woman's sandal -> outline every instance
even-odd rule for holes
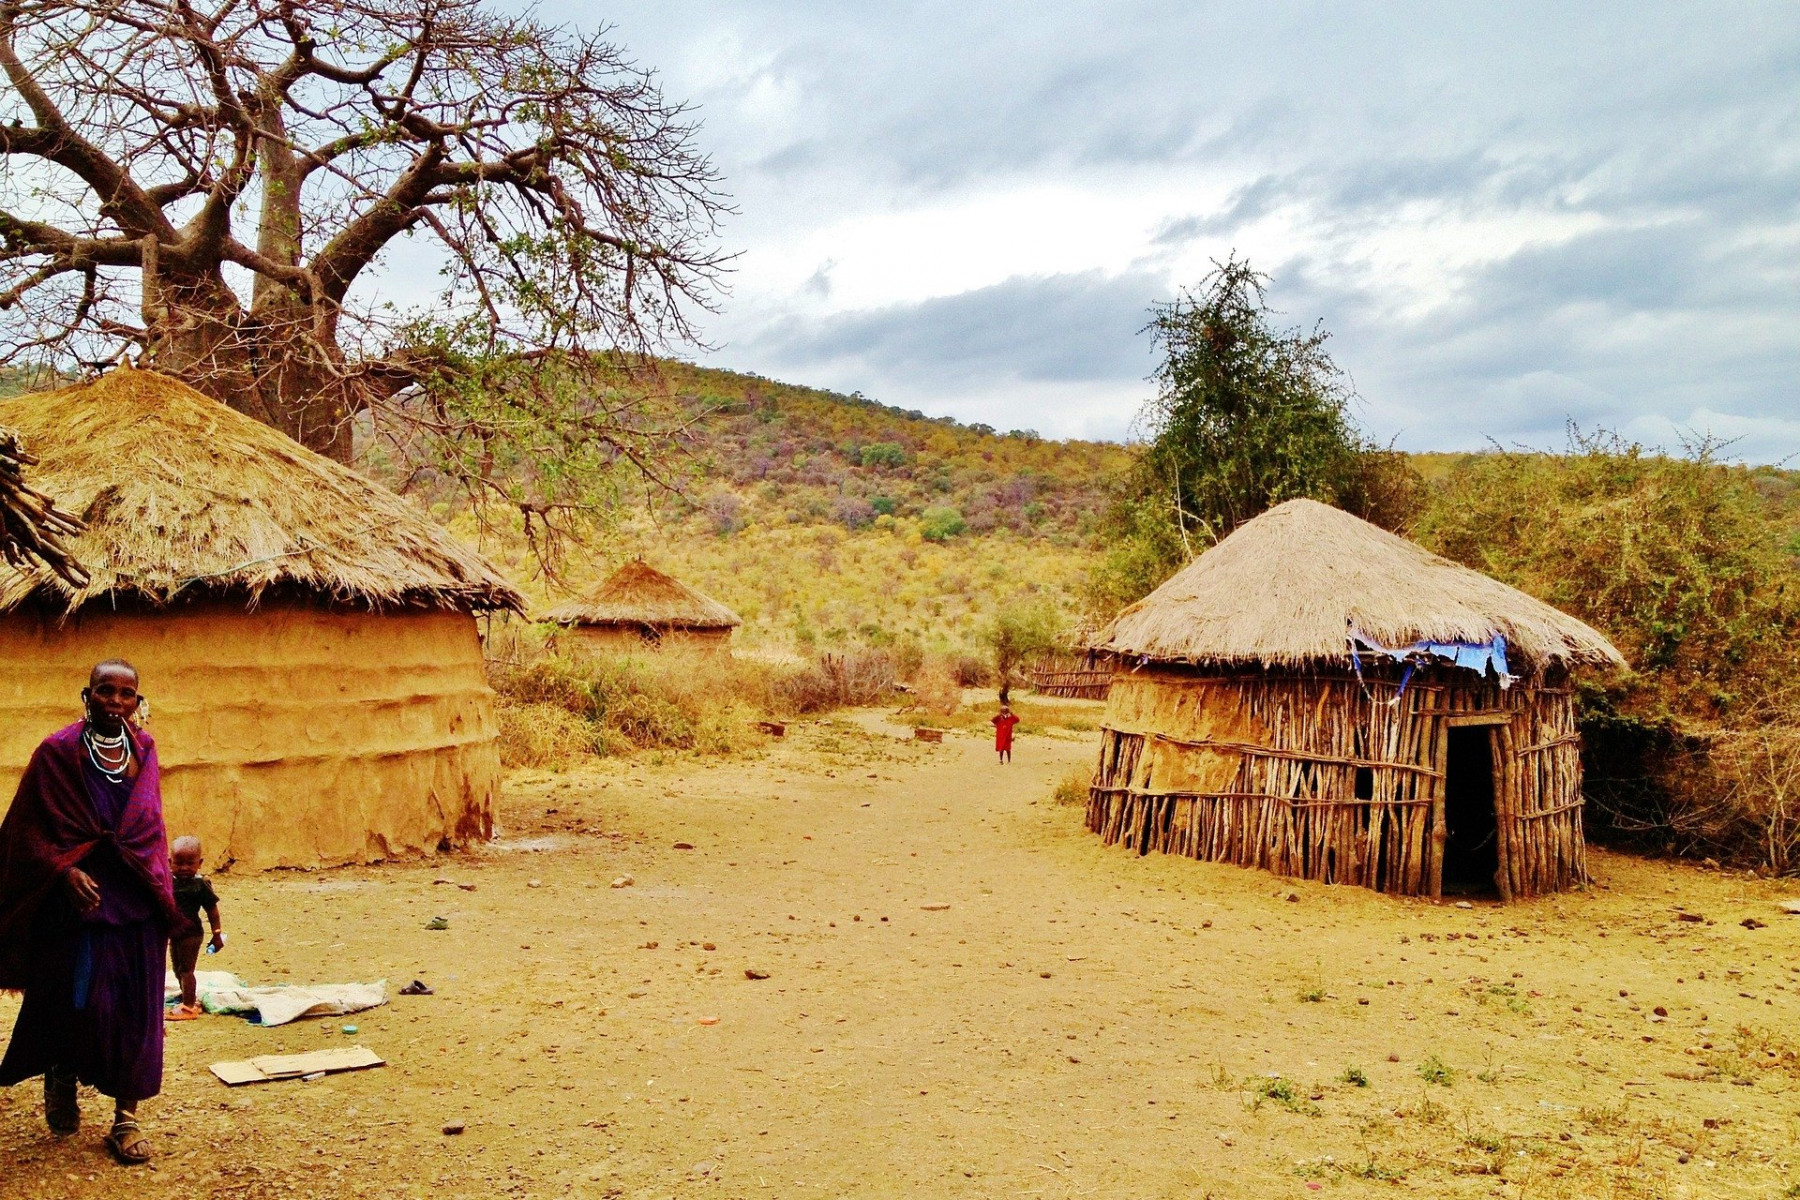
[[[72,1135],[79,1130],[81,1119],[76,1074],[51,1067],[44,1075],[44,1108],[46,1124],[53,1134],[60,1137]]]
[[[197,1019],[202,1013],[200,1006],[177,1005],[166,1011],[165,1019],[171,1021],[184,1021]]]
[[[117,1118],[114,1122],[111,1130],[105,1140],[107,1148],[121,1165],[141,1165],[149,1162],[151,1157],[150,1139],[141,1131],[137,1120],[128,1118]]]

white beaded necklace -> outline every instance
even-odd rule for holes
[[[128,730],[122,726],[118,734],[110,737],[97,733],[90,722],[83,729],[83,739],[90,761],[99,772],[115,783],[123,782],[130,763],[132,750]]]

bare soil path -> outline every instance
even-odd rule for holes
[[[369,869],[219,879],[232,944],[218,964],[255,982],[425,978],[438,992],[348,1018],[390,1065],[370,1072],[227,1091],[205,1072],[210,1061],[349,1042],[337,1019],[264,1030],[221,1016],[171,1027],[166,1094],[144,1107],[159,1157],[154,1171],[121,1172],[98,1147],[103,1101],[85,1098],[87,1129],[63,1143],[44,1132],[35,1084],[0,1092],[0,1200],[17,1196],[834,1197],[1780,1196],[1799,1178],[1800,1061],[1794,1039],[1800,921],[1774,909],[1777,884],[1597,853],[1597,889],[1510,908],[1437,906],[1101,847],[1049,793],[1093,752],[1091,735],[1023,739],[1014,766],[997,766],[985,740],[953,732],[939,747],[912,743],[875,713],[797,728],[756,760],[607,762],[579,772],[514,779],[502,842],[478,855]],[[17,1002],[0,998],[0,1031],[10,1028]]]

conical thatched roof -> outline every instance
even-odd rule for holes
[[[638,559],[626,564],[605,581],[588,599],[565,603],[546,612],[542,619],[560,624],[646,626],[661,629],[713,630],[734,628],[741,624],[740,618],[723,604],[694,590]]]
[[[1293,666],[1346,662],[1349,628],[1385,646],[1398,647],[1421,641],[1485,643],[1502,634],[1515,667],[1538,671],[1552,664],[1624,665],[1619,652],[1595,629],[1518,590],[1441,557],[1358,518],[1319,502],[1293,499],[1244,524],[1098,632],[1091,643],[1097,649],[1151,660]]]
[[[523,598],[495,569],[395,494],[165,375],[123,367],[82,385],[0,401],[0,424],[18,428],[41,461],[32,474],[33,485],[82,517],[88,529],[67,544],[92,577],[76,588],[47,569],[0,568],[0,613],[36,598],[71,612],[106,596],[162,605],[190,595],[234,595],[253,601],[272,588],[368,605],[523,610]]]

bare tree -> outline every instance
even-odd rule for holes
[[[0,361],[94,366],[130,353],[343,462],[359,413],[424,432],[427,442],[456,449],[454,472],[473,479],[507,457],[589,443],[606,459],[639,457],[668,422],[622,420],[623,401],[600,396],[567,366],[648,353],[691,336],[689,311],[706,303],[723,264],[713,242],[724,201],[682,109],[607,40],[455,0],[0,0],[0,249]],[[437,248],[398,264],[411,272],[444,264],[434,299],[411,312],[373,301],[370,271],[410,235]],[[548,432],[532,428],[546,398],[525,388],[497,405],[489,386],[518,382],[516,370],[469,387],[473,364],[520,361],[523,353],[557,365],[579,394],[557,401]]]

